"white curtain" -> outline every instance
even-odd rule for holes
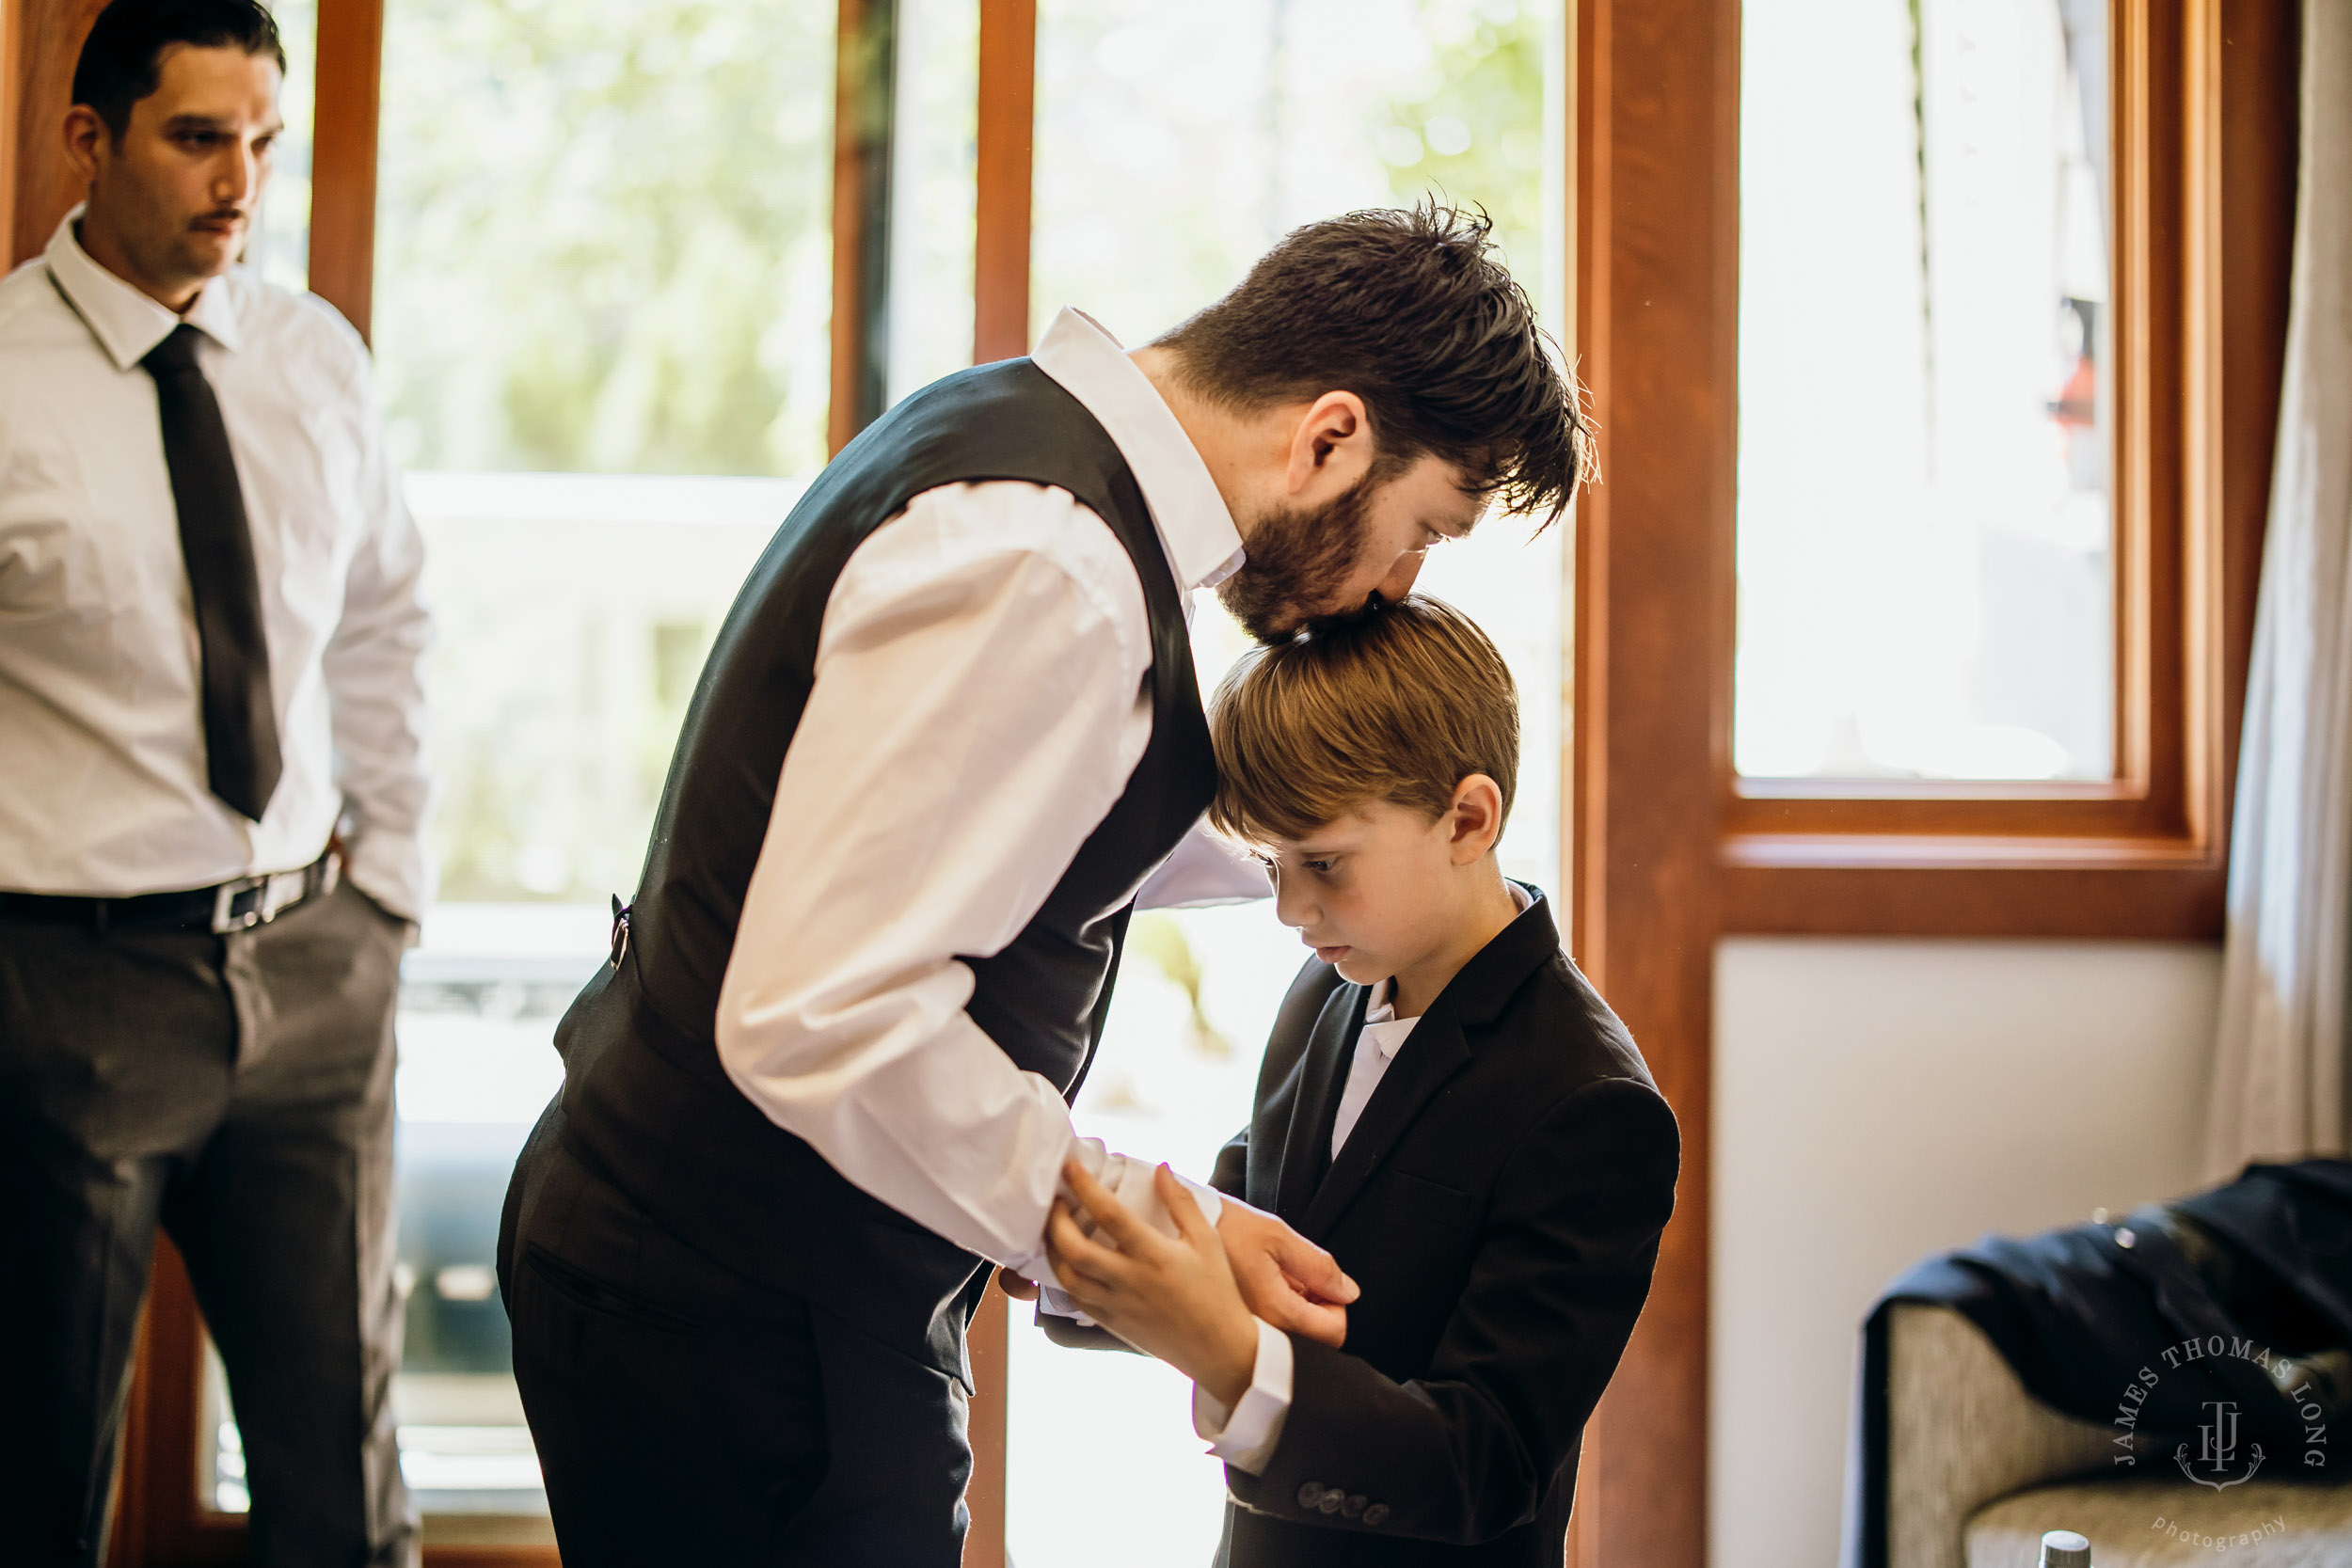
[[[2241,755],[2229,889],[2227,949],[2205,1156],[2208,1177],[2221,1180],[2250,1160],[2348,1152],[2346,1092],[2352,1082],[2352,0],[2309,0],[2304,11],[2300,190],[2282,405]]]

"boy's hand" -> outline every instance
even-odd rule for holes
[[[1130,1343],[1179,1369],[1227,1407],[1236,1406],[1252,1383],[1259,1332],[1228,1262],[1225,1245],[1166,1164],[1153,1174],[1156,1190],[1180,1233],[1172,1240],[1140,1220],[1073,1161],[1064,1170],[1073,1193],[1109,1247],[1085,1234],[1067,1203],[1056,1199],[1044,1233],[1049,1259],[1067,1293],[1086,1313]]]
[[[1001,1291],[1011,1299],[1030,1303],[1039,1298],[1040,1285],[1009,1267],[999,1267],[997,1271],[997,1282]]]
[[[1229,1195],[1224,1199],[1216,1229],[1242,1296],[1251,1310],[1277,1329],[1297,1333],[1335,1348],[1343,1344],[1346,1331],[1345,1304],[1357,1299],[1360,1290],[1326,1250],[1301,1237],[1278,1216],[1257,1210]]]

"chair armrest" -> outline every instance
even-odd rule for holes
[[[2113,1434],[2107,1428],[2062,1416],[2035,1401],[1991,1342],[1962,1314],[1942,1307],[1904,1303],[1894,1307],[1888,1331],[1887,1543],[1892,1568],[1965,1568],[1964,1532],[1969,1519],[1982,1507],[2023,1487],[2107,1468]]]

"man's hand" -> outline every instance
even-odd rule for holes
[[[1279,1330],[1295,1332],[1335,1348],[1343,1344],[1346,1331],[1345,1305],[1359,1296],[1359,1287],[1342,1271],[1330,1253],[1304,1239],[1276,1215],[1256,1210],[1227,1194],[1216,1227],[1241,1296],[1253,1313]]]
[[[1229,1408],[1238,1403],[1254,1377],[1259,1332],[1227,1261],[1226,1249],[1191,1196],[1164,1164],[1153,1174],[1157,1192],[1180,1235],[1172,1240],[1137,1217],[1073,1160],[1066,1168],[1066,1180],[1096,1234],[1089,1238],[1066,1201],[1056,1198],[1044,1230],[1048,1258],[1066,1292],[1087,1314],[1131,1344],[1176,1367]]]

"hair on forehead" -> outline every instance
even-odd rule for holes
[[[1370,802],[1384,801],[1436,816],[1448,810],[1462,780],[1482,772],[1496,781],[1506,820],[1516,788],[1519,724],[1515,682],[1494,643],[1466,614],[1436,598],[1417,594],[1246,654],[1220,683],[1210,704],[1210,726],[1220,777],[1209,815],[1216,829],[1248,842],[1304,839]]]
[[[287,60],[272,12],[255,0],[113,0],[98,15],[79,55],[72,85],[72,103],[94,109],[117,141],[127,132],[134,104],[158,90],[166,52],[176,46],[239,49],[246,55],[272,58],[282,75]]]

